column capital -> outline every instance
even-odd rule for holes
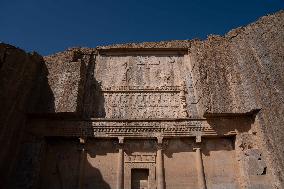
[[[124,137],[118,137],[119,144],[123,144],[124,142]]]
[[[193,150],[201,150],[202,148],[202,147],[201,143],[196,143],[192,144],[192,146]]]
[[[80,157],[80,168],[79,172],[78,183],[79,189],[83,188],[84,171],[84,170],[86,158],[86,147],[85,149],[86,140],[85,138],[81,138],[80,136],[79,141],[79,150],[81,154]]]
[[[162,144],[163,142],[163,137],[157,137],[157,142],[158,144]]]
[[[194,142],[198,143],[201,143],[202,141],[201,135],[196,135],[196,141]]]
[[[86,143],[86,139],[81,137],[79,139],[80,144],[84,145]]]
[[[113,142],[113,143],[115,147],[115,148],[120,149],[124,149],[124,137],[118,137],[118,142],[117,140]]]
[[[80,136],[79,140],[78,149],[80,151],[86,151],[85,147],[86,141],[86,139],[85,138],[81,138]]]
[[[193,147],[193,150],[198,151],[198,150],[201,151],[201,147]]]
[[[157,137],[157,140],[156,147],[158,150],[162,150],[166,148],[168,145],[168,140],[163,140],[163,137]]]

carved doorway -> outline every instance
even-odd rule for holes
[[[131,172],[131,189],[149,189],[149,169],[132,169]]]

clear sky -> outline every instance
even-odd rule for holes
[[[248,24],[267,14],[275,12],[284,8],[284,0],[0,0],[0,41],[14,45],[28,51],[36,51],[41,54],[45,55],[64,50],[69,47],[81,46],[88,47],[95,47],[99,45],[104,45],[116,43],[120,43],[182,39],[205,38],[210,34],[216,34],[223,35],[231,29]]]

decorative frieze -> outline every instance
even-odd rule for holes
[[[78,121],[60,121],[58,120],[50,123],[46,122],[43,124],[35,124],[31,126],[31,131],[37,135],[48,136],[67,136],[90,137],[130,137],[146,137],[146,138],[159,136],[164,137],[185,137],[208,136],[216,136],[235,135],[237,131],[233,130],[216,131],[204,120],[197,121],[191,120],[175,120],[177,121],[169,120],[146,120],[142,121],[128,120],[118,120],[114,121],[108,120]]]
[[[155,163],[156,161],[156,154],[154,153],[134,153],[132,154],[125,154],[125,163]]]
[[[132,86],[124,85],[121,85],[117,86],[102,86],[102,87],[101,91],[105,93],[113,93],[117,92],[126,93],[138,92],[145,93],[155,92],[157,93],[172,92],[176,93],[180,92],[181,88],[181,86],[165,86],[167,85],[161,86],[144,86],[136,85]]]
[[[107,118],[129,118],[133,117],[148,118],[168,118],[187,117],[187,106],[185,94],[185,85],[180,90],[176,91],[170,89],[162,91],[156,90],[141,90],[125,91],[121,90],[113,92],[103,93],[104,101],[104,107]]]

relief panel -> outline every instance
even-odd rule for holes
[[[167,118],[171,117],[175,118],[179,117],[180,111],[180,106],[179,93],[145,93],[137,92],[135,93],[113,93],[115,94],[107,93],[104,94],[105,102],[106,117],[113,118],[136,118],[139,114],[139,118]]]
[[[140,54],[114,55],[98,55],[96,60],[95,77],[97,84],[96,96],[101,96],[103,99],[99,107],[104,107],[96,113],[95,117],[112,118],[127,118],[131,119],[144,118],[165,118],[192,117],[196,116],[196,103],[189,66],[189,61],[186,59],[187,55],[173,54],[168,55],[164,54],[150,55],[141,52]]]

